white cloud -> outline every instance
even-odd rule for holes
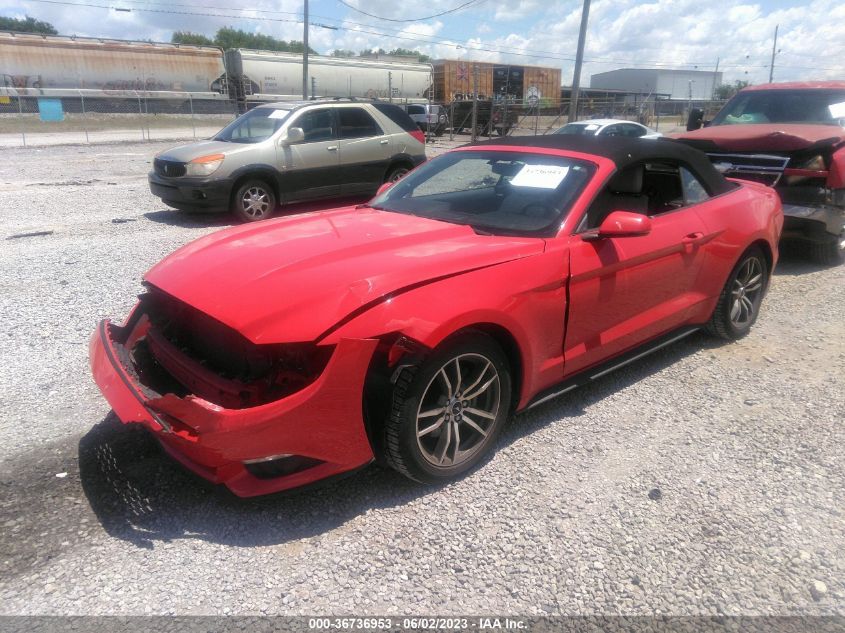
[[[684,68],[714,69],[717,60],[726,80],[745,79],[757,83],[767,80],[774,27],[780,25],[775,74],[777,80],[845,77],[845,43],[841,26],[845,21],[845,4],[834,0],[776,0],[777,6],[740,0],[715,0],[709,4],[696,0],[592,0],[582,85],[587,84],[591,74],[623,67],[674,66]],[[581,14],[581,0],[546,1],[538,0],[490,0],[433,20],[409,22],[387,22],[369,18],[337,4],[321,6],[312,22],[338,24],[344,19],[347,30],[310,29],[310,44],[325,54],[338,47],[355,50],[402,47],[416,49],[435,58],[456,58],[544,65],[561,67],[564,83],[570,83]],[[231,17],[144,12],[145,4],[131,0],[114,0],[119,4],[135,8],[130,14],[89,7],[77,9],[22,0],[0,0],[0,15],[31,16],[51,22],[64,34],[169,41],[173,30],[187,30],[212,35],[222,26],[232,26],[288,40],[302,38],[302,0],[255,0],[247,13],[236,9],[213,11],[201,6],[219,4],[208,0],[183,0],[171,10],[224,14]],[[438,13],[454,8],[461,0],[434,0],[410,5],[388,0],[347,0],[368,13],[399,19]]]

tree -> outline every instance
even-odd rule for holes
[[[50,23],[37,20],[27,15],[23,20],[14,18],[0,17],[0,31],[4,30],[8,31],[21,32],[36,33],[52,35],[57,35],[58,31]]]
[[[214,39],[214,44],[224,49],[243,48],[300,53],[304,52],[304,46],[302,42],[293,40],[288,42],[267,35],[250,33],[245,31],[228,27],[224,27],[218,30]],[[315,50],[309,47],[309,54],[318,54]]]
[[[175,31],[171,38],[171,43],[180,44],[214,46],[215,42],[207,36],[186,31]]]
[[[721,100],[726,100],[730,98],[740,90],[750,85],[750,82],[743,80],[737,80],[732,84],[723,84],[717,87],[715,91],[715,98]]]
[[[419,62],[427,62],[431,61],[430,56],[423,54],[416,50],[406,49],[401,47],[392,50],[388,53],[389,55],[400,56],[412,56],[417,57]]]
[[[346,49],[336,49],[329,55],[333,57],[337,57],[348,58],[353,57],[356,55],[354,51]]]

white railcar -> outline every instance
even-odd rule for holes
[[[432,69],[430,64],[416,62],[321,56],[312,56],[308,59],[308,95],[319,97],[345,97],[424,101],[432,83]],[[236,90],[240,97],[248,101],[265,101],[296,100],[302,98],[302,55],[291,53],[237,49],[231,49],[225,53],[226,65],[230,78],[237,83]]]

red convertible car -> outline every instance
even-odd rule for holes
[[[142,424],[155,434],[166,451],[192,471],[245,497],[283,490],[355,470],[378,458],[414,480],[438,483],[470,469],[489,453],[509,416],[551,399],[701,328],[729,340],[745,335],[756,319],[775,263],[783,218],[777,193],[761,184],[725,180],[701,152],[671,140],[555,136],[525,139],[511,138],[462,147],[427,162],[365,204],[231,228],[190,243],[155,266],[145,277],[146,292],[122,326],[103,321],[91,339],[90,356],[94,379],[122,422]]]

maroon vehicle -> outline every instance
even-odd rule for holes
[[[680,140],[707,153],[716,168],[727,176],[762,182],[775,188],[782,200],[785,217],[783,239],[806,242],[813,260],[826,265],[845,262],[845,81],[770,84],[748,87],[736,94],[710,122],[704,122],[702,110],[692,109],[687,125],[687,133],[675,136]]]

